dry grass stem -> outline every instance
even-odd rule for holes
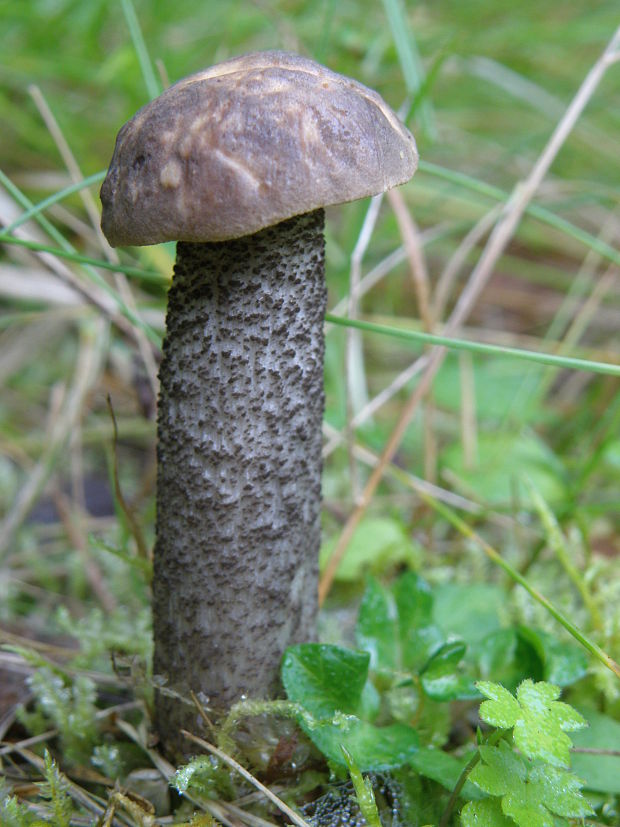
[[[433,297],[433,319],[438,320],[443,318],[446,306],[457,278],[472,251],[488,233],[498,218],[502,206],[498,205],[479,219],[463,239],[438,278]]]
[[[259,781],[241,765],[221,750],[213,745],[187,731],[183,730],[182,732],[188,739],[197,744],[210,753],[217,756],[221,760],[236,771],[246,780],[263,793],[285,815],[298,827],[311,827],[308,823],[268,788]]]
[[[35,85],[30,85],[29,91],[57,147],[73,183],[79,183],[84,179],[78,164],[52,112],[39,88]],[[100,213],[89,188],[82,188],[79,193],[103,254],[111,263],[119,264],[120,260],[117,253],[107,243],[100,226]],[[135,325],[134,336],[150,382],[153,395],[156,399],[158,392],[157,367],[152,348],[141,328]],[[139,319],[140,317],[133,294],[123,272],[114,272],[115,285],[124,303]]]
[[[620,42],[620,26],[603,52],[587,75],[527,178],[516,186],[501,212],[484,249],[450,317],[445,333],[452,336],[468,316],[493,272],[495,266],[516,230],[528,204],[532,199],[554,160],[599,84],[607,69],[617,58],[617,52]],[[357,505],[343,529],[338,542],[326,566],[319,585],[319,604],[323,603],[332,585],[336,570],[363,515],[370,504],[385,469],[398,448],[410,421],[419,404],[431,387],[434,378],[445,358],[446,348],[438,347],[431,352],[430,361],[425,373],[403,410],[386,444],[379,463],[370,476]]]
[[[97,319],[83,328],[72,386],[65,396],[62,408],[50,426],[47,441],[41,457],[29,474],[9,511],[0,526],[0,556],[6,553],[12,543],[15,533],[29,512],[50,475],[59,452],[66,444],[73,430],[77,425],[82,416],[84,403],[87,395],[98,382],[107,346],[107,322],[102,319]]]
[[[419,313],[425,332],[433,332],[433,318],[430,305],[430,280],[427,266],[420,240],[420,232],[411,215],[400,191],[394,189],[387,192],[387,196],[398,223],[400,234],[403,240],[409,264],[409,269],[417,301]]]
[[[357,469],[353,454],[354,431],[352,421],[357,411],[368,403],[368,392],[366,382],[366,372],[364,368],[363,341],[360,332],[349,327],[346,331],[345,349],[346,424],[345,429],[350,476],[350,484],[353,501],[357,501],[359,494],[359,485]],[[349,318],[358,318],[360,295],[361,271],[363,257],[370,243],[383,200],[382,195],[371,198],[369,206],[351,257],[349,288],[347,302],[347,314]]]
[[[407,260],[407,252],[403,244],[383,259],[363,276],[359,284],[358,299],[365,295],[396,268]],[[419,232],[419,243],[423,248],[447,233],[452,227],[451,223],[445,222]],[[347,312],[348,296],[337,303],[330,312],[333,316],[344,316]],[[334,326],[326,323],[325,329],[329,332]]]

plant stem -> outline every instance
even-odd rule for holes
[[[481,759],[480,752],[478,748],[471,759],[463,769],[459,777],[437,827],[447,827],[449,819],[459,796],[471,772]],[[488,738],[485,742],[487,746],[495,746],[505,734],[507,730],[495,730]]]

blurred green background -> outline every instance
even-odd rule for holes
[[[618,0],[528,0],[511,4],[490,0],[328,0],[273,2],[269,0],[0,0],[0,173],[0,209],[5,225],[22,212],[26,197],[35,204],[72,183],[60,150],[41,113],[42,94],[84,177],[103,172],[110,160],[117,130],[158,88],[219,61],[251,50],[284,49],[300,52],[375,89],[401,114],[417,139],[422,162],[414,178],[400,190],[434,301],[440,284],[450,285],[435,323],[441,329],[486,245],[488,229],[464,253],[463,244],[475,227],[527,177],[570,102],[620,23]],[[0,641],[66,635],[79,639],[76,667],[110,671],[109,651],[148,662],[150,646],[149,590],[138,535],[151,547],[154,523],[156,366],[174,246],[119,251],[121,266],[137,268],[125,285],[113,274],[3,243],[0,255]],[[408,429],[342,565],[323,625],[324,639],[340,643],[350,632],[368,570],[385,580],[404,567],[423,573],[437,591],[446,623],[458,603],[459,633],[492,626],[567,637],[553,618],[483,555],[480,543],[419,497],[420,483],[457,513],[601,647],[620,659],[620,386],[618,377],[536,366],[498,354],[475,356],[452,350]],[[610,66],[533,200],[548,216],[525,214],[459,335],[473,340],[618,364],[620,360],[620,62]],[[347,365],[345,329],[327,326],[324,492],[324,556],[334,547],[377,454],[383,449],[416,382],[412,373],[369,414],[367,407],[410,367],[422,348],[385,336],[367,334]],[[359,303],[359,315],[368,321],[421,330],[419,301],[393,201],[385,197],[363,255],[361,276],[378,275]],[[346,310],[354,259],[370,204],[365,201],[328,210],[327,259],[330,309]],[[89,188],[96,204],[91,215],[77,192],[44,211],[52,226],[39,236],[52,252],[63,243],[99,262],[111,254],[97,235],[98,184]],[[134,322],[121,330],[86,303],[57,292],[62,266],[89,291],[103,278],[118,308],[131,301],[157,344],[151,353]],[[620,688],[610,671],[590,657],[587,668],[580,661],[570,702],[588,701],[611,717],[620,715]],[[523,672],[521,650],[513,640],[513,653],[498,651],[486,677]],[[107,398],[112,399],[119,436],[116,444]],[[571,223],[561,228],[548,223],[555,216]],[[445,278],[462,252],[461,265]],[[540,643],[540,675],[546,654]]]

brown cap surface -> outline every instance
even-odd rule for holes
[[[142,109],[120,130],[110,168],[101,190],[103,231],[112,245],[148,245],[170,240],[219,241],[247,235],[296,215],[322,207],[377,194],[409,180],[416,169],[418,157],[413,137],[377,93],[308,59],[285,52],[260,52],[233,59],[179,81]]]

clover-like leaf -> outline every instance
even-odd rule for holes
[[[510,791],[514,783],[514,779],[523,780],[526,776],[526,769],[521,758],[513,752],[506,741],[501,741],[497,747],[483,746],[479,748],[482,762],[476,765],[470,775],[470,779],[485,792],[494,796],[504,795]]]
[[[566,767],[570,766],[570,751],[572,743],[566,732],[587,726],[586,722],[578,712],[568,705],[557,700],[560,694],[559,687],[543,682],[535,683],[528,679],[519,686],[516,693],[521,710],[521,715],[514,728],[515,743],[522,752],[530,758],[540,758],[555,766]]]
[[[536,764],[529,773],[529,781],[532,786],[538,787],[541,791],[545,806],[557,815],[569,818],[584,817],[593,813],[587,800],[581,793],[582,781],[571,773],[565,770],[544,764]]]
[[[475,685],[489,699],[480,705],[480,718],[496,727],[505,729],[514,728],[515,743],[525,756],[532,759],[539,758],[555,766],[568,767],[570,762],[570,751],[572,743],[566,732],[588,726],[580,714],[570,706],[557,700],[560,694],[560,687],[544,682],[535,683],[528,679],[521,683],[516,692],[516,698],[502,686],[489,682],[479,682]]]
[[[479,801],[471,801],[466,804],[461,811],[460,816],[462,827],[514,827],[514,821],[503,814],[500,801],[496,798],[486,798]]]
[[[501,797],[501,812],[512,819],[521,827],[554,827],[554,816],[573,818],[582,817],[592,812],[580,789],[583,783],[568,771],[540,762],[531,762],[514,752],[506,741],[502,740],[497,746],[480,746],[481,763],[475,766],[470,775],[470,780],[490,796]],[[497,815],[497,809],[489,806],[480,808],[469,808],[467,819],[462,823],[489,825],[502,824]]]
[[[476,686],[481,693],[490,700],[483,702],[480,706],[479,713],[482,720],[500,729],[509,729],[515,726],[521,715],[521,710],[518,702],[510,692],[500,685],[489,681],[478,681]]]

